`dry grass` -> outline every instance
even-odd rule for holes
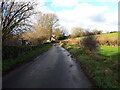
[[[73,44],[80,44],[81,39],[70,39],[62,42],[64,43],[68,44],[66,43]]]
[[[97,38],[97,42],[98,40],[99,42],[100,47],[101,45],[104,46],[120,46],[120,43],[117,37],[113,37],[111,38],[107,36],[101,36]]]
[[[99,42],[98,45],[101,46],[120,46],[120,40],[118,39],[119,35],[119,33],[115,33],[111,34],[106,34],[98,35],[94,36],[98,39],[95,39]],[[64,43],[75,44],[80,45],[82,40],[85,38],[88,38],[86,37],[82,38],[77,39],[79,38],[70,39],[63,41]]]

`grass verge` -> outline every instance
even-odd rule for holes
[[[86,71],[90,78],[92,78],[94,82],[95,82],[98,87],[103,88],[120,88],[120,78],[118,76],[119,74],[118,70],[120,66],[118,62],[118,57],[120,54],[120,52],[118,52],[118,48],[116,47],[108,47],[102,46],[97,50],[99,50],[97,55],[94,57],[91,56],[85,53],[85,51],[81,49],[81,48],[76,45],[67,44],[65,45],[61,45],[66,49],[71,53],[72,53],[74,57],[78,58],[77,61],[78,62],[80,62],[82,69],[84,66],[84,70]]]
[[[52,45],[53,44],[45,44],[42,48],[38,48],[34,50],[32,50],[26,53],[25,54],[14,59],[12,59],[4,60],[2,63],[2,71],[8,70],[9,69],[15,66],[15,65],[24,61],[26,61],[31,57],[35,55],[37,53],[42,52],[49,49]]]

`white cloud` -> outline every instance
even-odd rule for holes
[[[114,25],[117,25],[118,23],[118,13],[109,13],[105,15],[105,17],[107,21],[108,22]]]
[[[52,13],[54,11],[51,11],[46,5],[45,7],[45,2],[47,2],[47,0],[36,0],[37,5],[35,9],[37,10],[35,11],[40,11],[44,13]]]
[[[52,6],[61,7],[71,7],[75,5],[80,1],[78,0],[53,0],[52,2]]]
[[[52,2],[51,6],[53,6],[57,8],[58,7],[70,7],[74,6],[76,7],[72,10],[65,10],[65,9],[61,11],[57,11],[56,13],[58,16],[60,20],[61,25],[65,26],[68,30],[69,34],[71,32],[71,28],[77,26],[79,26],[85,28],[93,29],[97,28],[95,29],[100,29],[104,31],[104,32],[107,31],[118,30],[118,24],[117,26],[118,20],[118,15],[117,11],[116,13],[109,13],[110,10],[109,9],[107,6],[94,6],[90,4],[86,3],[77,4],[79,3],[77,2],[117,2],[120,0],[91,0],[93,1],[87,0],[48,0],[50,1],[44,0],[37,0],[38,6],[36,8],[37,11],[42,11],[44,13],[53,13],[53,11],[48,8],[50,7],[45,6],[45,2]]]
[[[70,7],[74,6],[78,4],[78,2],[116,2],[120,1],[120,0],[50,0],[51,3],[52,1],[52,6],[59,7]]]
[[[56,12],[56,13],[60,19],[60,23],[65,26],[66,26],[67,30],[68,28],[69,33],[71,32],[71,28],[77,26],[79,26],[85,28],[93,29],[97,28],[95,29],[100,29],[104,31],[104,32],[107,31],[118,30],[117,23],[118,18],[117,17],[117,13],[110,13],[108,12],[109,8],[106,6],[94,6],[90,4],[84,3],[80,3],[82,4],[76,5],[76,7],[72,10],[64,10]]]

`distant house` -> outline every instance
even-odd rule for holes
[[[18,37],[20,36],[15,35],[14,36],[6,40],[7,41],[3,44],[6,46],[18,46],[27,45],[31,45],[31,42],[22,38]]]
[[[21,38],[22,39],[19,39],[21,43],[21,45],[31,45],[33,43],[25,39]]]
[[[69,36],[66,36],[66,39],[71,38],[71,35],[67,35]]]
[[[56,40],[55,35],[52,35],[51,41],[55,41]]]

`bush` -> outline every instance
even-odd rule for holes
[[[3,46],[2,49],[2,59],[5,60],[13,58],[11,59],[13,59],[19,56],[23,55],[27,52],[31,50],[33,50],[37,48],[43,46],[41,45],[39,46]]]
[[[98,42],[94,36],[88,36],[87,38],[83,38],[81,41],[81,45],[82,49],[83,49],[87,52],[85,53],[92,53],[90,54],[94,53],[95,54],[97,50],[97,44]]]

